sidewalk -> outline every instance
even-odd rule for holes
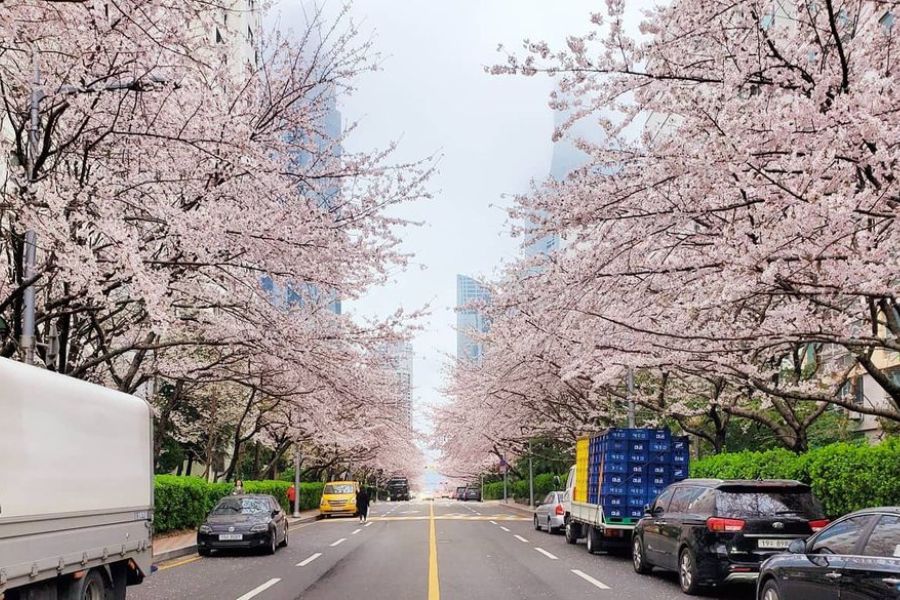
[[[181,532],[175,532],[155,537],[153,541],[153,560],[157,563],[193,554],[196,552],[196,530],[186,530]],[[316,521],[321,517],[318,510],[301,511],[299,518],[288,517],[289,526],[293,526]]]
[[[491,500],[485,501],[482,503],[493,506],[504,507],[526,513],[530,515],[533,514],[533,509],[525,504],[520,504],[510,499],[509,503],[505,503],[501,500]]]

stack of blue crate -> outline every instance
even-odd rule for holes
[[[609,430],[592,438],[590,443],[588,503],[601,505],[605,517],[613,522],[628,523],[635,522],[644,516],[644,507],[653,501],[662,489],[672,483],[686,478],[688,474],[689,450],[687,437],[672,437],[668,429],[627,429],[619,428]]]

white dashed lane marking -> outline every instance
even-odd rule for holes
[[[247,593],[239,597],[237,600],[249,600],[254,597],[273,586],[280,582],[282,580],[279,578],[274,578],[261,585]]]
[[[558,557],[543,549],[539,547],[536,547],[535,550],[552,560],[558,560]]]
[[[523,537],[519,535],[515,535],[514,537],[520,541],[524,543],[528,543],[528,540]]]
[[[511,531],[509,529],[503,526],[500,526],[500,527],[503,531],[507,532]]]
[[[610,588],[601,582],[579,570],[573,569],[571,572],[598,588],[604,590],[609,590]]]
[[[322,556],[322,554],[320,553],[315,553],[306,559],[296,565],[296,566],[301,567],[307,566],[307,565],[311,563],[318,558]]]
[[[346,538],[341,538],[330,545],[331,547],[335,547],[346,541]]]

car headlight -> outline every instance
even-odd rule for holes
[[[212,528],[208,525],[204,523],[199,528],[199,533],[206,534],[211,534],[212,532]]]
[[[264,532],[268,531],[269,527],[270,526],[266,523],[263,523],[252,526],[250,529],[251,532]]]

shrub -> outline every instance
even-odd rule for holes
[[[727,479],[746,479],[769,478],[794,479],[810,484],[814,493],[821,500],[826,514],[833,518],[863,508],[884,505],[900,505],[900,438],[892,438],[876,446],[854,443],[836,443],[799,455],[781,449],[762,452],[746,452],[716,455],[694,462],[691,468],[691,477],[709,477]]]
[[[154,532],[159,533],[175,530],[196,528],[203,522],[210,511],[221,498],[231,493],[233,487],[233,483],[211,483],[199,477],[190,477],[170,475],[157,475],[155,481]],[[284,509],[289,512],[293,510],[287,499],[287,491],[291,484],[283,481],[244,481],[244,490],[248,493],[270,494],[275,497]],[[318,508],[324,483],[301,483],[300,492],[300,510],[308,510]]]

